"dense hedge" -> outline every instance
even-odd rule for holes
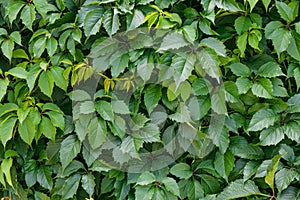
[[[157,199],[161,200],[184,199],[222,200],[227,199],[266,199],[293,200],[300,199],[300,146],[300,96],[298,92],[300,85],[300,30],[299,1],[249,0],[239,1],[223,0],[51,0],[0,0],[0,152],[0,197],[4,199],[58,199]]]

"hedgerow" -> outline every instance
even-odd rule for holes
[[[224,0],[55,0],[0,0],[0,189],[0,198],[5,199],[39,199],[43,200],[78,199],[156,199],[160,200],[183,199],[221,200],[228,199],[262,199],[295,200],[300,198],[300,96],[298,92],[300,85],[300,30],[299,1],[249,0],[240,1]]]

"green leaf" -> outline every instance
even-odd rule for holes
[[[25,7],[25,2],[21,1],[11,1],[11,4],[9,4],[8,11],[8,13],[7,13],[10,23],[12,23],[16,18],[18,14],[23,7],[24,5]]]
[[[5,39],[2,44],[1,47],[2,52],[5,57],[9,59],[10,62],[12,57],[14,46],[14,44],[13,40],[9,39]]]
[[[100,100],[102,101],[97,101],[95,104],[95,106],[96,110],[104,120],[111,121],[113,122],[114,120],[114,115],[113,111],[112,106],[109,102],[105,101]]]
[[[200,184],[196,179],[193,179],[190,184],[188,188],[188,199],[199,199],[203,197],[204,197],[204,192],[201,185]]]
[[[16,58],[20,58],[24,59],[29,60],[29,58],[26,52],[24,51],[26,50],[21,49],[17,49],[13,52],[13,56],[11,57]]]
[[[258,131],[273,125],[278,118],[278,116],[273,110],[269,109],[262,109],[260,110],[254,114],[250,122],[248,129],[248,131]]]
[[[103,22],[103,16],[105,9],[104,11],[103,7],[99,7],[97,8],[92,10],[87,13],[84,19],[84,23],[83,27],[85,35],[88,37],[92,35],[94,35],[99,32],[101,26]]]
[[[50,200],[50,196],[49,198],[46,194],[36,191],[35,190],[34,197],[35,199],[38,200]]]
[[[205,95],[209,93],[208,86],[205,80],[206,79],[200,78],[199,78],[195,80],[192,84],[193,93],[198,96]]]
[[[82,187],[89,195],[89,197],[92,197],[94,193],[94,190],[96,185],[95,180],[95,176],[94,178],[93,174],[89,173],[90,174],[86,174],[82,176],[81,183]]]
[[[96,119],[98,118],[93,118],[90,123],[88,127],[88,137],[89,143],[93,149],[95,149],[101,146],[106,140],[106,126],[104,121],[100,120]]]
[[[230,183],[231,184],[227,187],[218,195],[217,200],[224,200],[235,199],[239,198],[246,197],[260,193],[259,189],[258,188],[253,181],[249,180],[244,183],[242,179],[238,179],[234,181]]]
[[[51,176],[52,174],[49,168],[45,166],[43,166],[38,169],[37,178],[37,182],[40,183],[41,186],[49,190],[51,190],[53,186],[53,180]]]
[[[35,57],[41,57],[41,56],[44,51],[46,47],[46,37],[42,37],[44,36],[41,37],[34,42],[33,48],[33,52]]]
[[[179,56],[175,56],[173,57],[171,66],[174,70],[174,78],[176,86],[176,89],[178,89],[179,85],[188,78],[191,74],[195,64],[196,60],[196,56],[192,54],[185,57]]]
[[[225,94],[224,87],[222,86],[218,86],[214,88],[214,92],[211,96],[211,107],[215,113],[222,115],[223,114],[227,114],[227,110],[225,98]]]
[[[60,152],[60,160],[62,164],[62,167],[65,169],[68,164],[75,158],[80,151],[81,147],[81,143],[80,142],[77,138],[76,135],[70,135],[62,141]]]
[[[4,147],[6,146],[7,141],[8,141],[13,137],[13,133],[17,119],[16,117],[12,117],[8,119],[3,121],[0,121],[1,122],[0,125],[0,139]]]
[[[289,45],[287,49],[287,52],[294,58],[299,61],[300,61],[300,30],[299,33],[297,33],[293,31],[292,34],[293,37],[292,37]]]
[[[194,43],[194,42],[196,39],[197,35],[197,31],[195,27],[191,26],[183,26],[182,28],[183,34],[188,42],[193,43]]]
[[[254,145],[248,143],[246,139],[244,137],[236,136],[235,136],[230,138],[230,144],[229,148],[232,153],[236,156],[246,159],[254,159],[256,160],[261,159],[264,157],[264,153],[262,149],[258,146],[254,146]],[[242,147],[244,148],[241,148]]]
[[[68,80],[65,79],[63,75],[64,69],[59,67],[52,67],[51,66],[50,71],[52,74],[52,76],[55,81],[55,85],[62,89],[62,90],[67,91],[68,85]]]
[[[158,85],[152,85],[146,89],[144,97],[144,102],[146,107],[149,114],[152,113],[153,109],[157,106],[159,101],[161,98],[162,94],[161,87]]]
[[[234,24],[236,32],[239,34],[237,35],[240,35],[245,32],[248,32],[249,28],[251,25],[252,24],[250,18],[249,18],[245,16],[241,16],[236,19]]]
[[[284,129],[283,127],[279,127],[275,128],[271,127],[271,128],[266,129],[261,132],[260,135],[261,145],[266,146],[273,145],[277,145],[280,141],[284,139]]]
[[[40,123],[41,129],[42,131],[44,136],[45,136],[53,141],[55,140],[56,133],[56,129],[52,123],[49,118],[42,116],[41,125]]]
[[[166,190],[170,192],[172,194],[178,197],[180,197],[179,187],[178,186],[176,182],[173,178],[167,177],[165,177],[162,181],[161,180],[162,184],[164,184]]]
[[[26,28],[27,28],[32,31],[33,31],[32,26],[34,21],[36,17],[36,12],[34,6],[35,5],[30,4],[28,5],[26,5],[23,9],[21,13],[20,19],[21,17],[22,21]]]
[[[138,27],[143,24],[145,16],[144,18],[144,16],[143,12],[137,9],[134,9],[133,14],[134,15],[127,15],[131,17],[127,17],[127,31],[132,30]]]
[[[206,38],[200,41],[200,45],[204,45],[210,48],[215,51],[218,55],[225,57],[226,56],[226,52],[225,45],[219,40],[215,38],[211,37],[207,38]]]
[[[40,76],[38,81],[38,85],[42,93],[43,93],[47,96],[51,98],[53,91],[54,83],[54,79],[52,74],[51,71],[46,71],[42,72]]]
[[[1,102],[7,91],[7,88],[9,84],[9,80],[6,78],[2,79],[0,79],[0,102]]]
[[[278,54],[286,50],[288,47],[292,39],[292,35],[290,31],[286,29],[282,28],[278,28],[280,29],[276,29],[272,35],[272,41],[276,51]]]
[[[294,180],[298,180],[299,181],[300,177],[299,173],[296,170],[284,168],[282,169],[276,173],[275,178],[275,180],[276,186],[279,192],[281,192],[287,188]]]
[[[226,101],[230,102],[235,103],[239,101],[239,96],[238,89],[235,83],[231,81],[227,81],[224,83],[225,91],[225,95]]]
[[[250,5],[250,12],[252,12],[253,8],[254,8],[258,1],[259,0],[248,0],[248,1]]]
[[[32,142],[35,136],[36,130],[35,124],[33,122],[28,116],[23,122],[24,123],[19,124],[18,129],[20,136],[23,141],[29,145],[31,145]]]
[[[130,112],[128,106],[123,102],[125,101],[117,100],[113,100],[111,103],[112,107],[114,112],[120,114],[129,114]]]
[[[22,41],[21,36],[21,34],[17,31],[15,31],[11,33],[9,37],[10,39],[11,40],[16,43],[22,46],[21,39]]]
[[[282,156],[283,155],[279,154],[277,155],[272,158],[272,162],[271,163],[268,167],[267,177],[266,175],[265,180],[265,182],[269,185],[273,192],[274,190],[274,184],[275,174],[277,170],[278,165]]]
[[[76,193],[79,186],[80,181],[81,177],[81,175],[79,174],[75,174],[64,181],[63,187],[61,188],[62,194],[62,199],[69,199],[73,197]]]
[[[224,154],[223,154],[218,151],[215,156],[214,166],[216,171],[218,172],[218,174],[228,182],[228,177],[230,173],[233,169],[234,167],[234,163],[235,159],[233,154],[229,151],[225,151],[227,152]]]
[[[149,172],[145,172],[141,174],[138,179],[136,183],[138,185],[142,185],[142,186],[151,184],[152,183],[156,181],[156,177],[154,176],[155,175]]]
[[[193,174],[192,170],[191,170],[190,166],[185,163],[179,163],[175,165],[170,169],[170,173],[177,177],[182,179],[186,179],[190,178]]]
[[[229,69],[230,67],[230,69],[235,75],[243,77],[249,77],[251,74],[251,72],[249,68],[245,65],[241,63],[234,63],[228,66]]]
[[[279,76],[284,75],[281,69],[279,64],[276,62],[268,62],[266,63],[260,67],[257,73],[258,75],[269,78],[275,77]]]
[[[117,9],[116,8],[112,10],[106,10],[104,14],[104,16],[103,25],[109,36],[111,36],[116,33],[119,29],[120,24],[119,19],[118,13],[119,13]]]
[[[275,4],[278,11],[282,19],[283,19],[287,22],[291,22],[294,21],[298,14],[298,10],[296,9],[295,8],[298,8],[299,10],[299,6],[298,3],[291,4],[287,5],[286,3],[278,1],[276,1]],[[294,10],[296,10],[296,14],[294,14],[292,8],[290,6],[292,5],[294,8],[295,6]]]
[[[185,39],[183,35],[177,32],[173,32],[169,34],[168,34],[164,37],[159,49],[157,50],[159,51],[163,51],[175,49],[180,49],[178,48],[184,47],[188,45],[188,43]]]
[[[245,52],[247,44],[248,33],[246,32],[241,35],[237,37],[237,46],[241,53],[241,57],[245,57]]]
[[[47,1],[48,0],[33,0],[33,2],[37,10],[42,16],[44,18],[46,18],[46,15],[50,7]]]
[[[7,158],[9,159],[3,159],[1,163],[1,168],[0,166],[1,171],[5,174],[6,180],[9,185],[13,187],[12,179],[11,174],[11,170],[13,163],[13,159],[11,158]]]
[[[137,188],[136,186],[135,193],[135,200],[148,200],[152,199],[155,192],[155,187],[145,186],[138,186]]]
[[[254,83],[251,89],[254,95],[265,98],[270,99],[274,97],[272,97],[273,89],[272,83],[269,79],[265,78],[262,78],[258,80],[260,81]]]
[[[252,82],[247,78],[243,77],[239,77],[239,79],[238,77],[236,81],[236,85],[238,88],[239,94],[246,94],[252,86]]]
[[[197,54],[197,59],[198,59],[195,65],[197,71],[199,72],[203,71],[200,69],[203,69],[209,76],[218,80],[219,80],[220,76],[220,71],[219,66],[220,62],[218,58],[218,57],[214,51],[210,49],[204,48]]]
[[[300,142],[300,133],[299,135],[298,131],[300,127],[300,125],[296,122],[289,122],[284,124],[284,130],[285,128],[284,132],[287,137],[292,140],[298,142]]]
[[[48,54],[50,57],[53,56],[56,51],[58,46],[58,42],[57,41],[54,37],[51,37],[47,39],[46,42],[46,46],[45,46],[48,52]]]
[[[263,4],[267,13],[268,10],[268,7],[271,1],[272,0],[262,0]]]

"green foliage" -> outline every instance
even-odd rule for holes
[[[32,199],[50,200],[65,199],[157,199],[161,200],[186,199],[220,200],[229,199],[268,199],[291,200],[300,198],[300,158],[299,154],[300,132],[300,30],[299,1],[255,0],[236,1],[230,0],[130,0],[0,0],[0,189],[0,199]]]

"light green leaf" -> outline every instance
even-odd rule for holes
[[[237,77],[236,84],[238,88],[239,94],[246,94],[252,86],[252,82],[247,78],[243,77],[239,77],[238,79]]]
[[[266,12],[268,11],[268,7],[271,1],[272,0],[262,0],[263,3],[265,8]]]
[[[273,192],[274,190],[274,184],[275,174],[277,170],[278,165],[282,156],[283,155],[279,154],[275,156],[272,159],[272,161],[270,165],[269,163],[267,175],[265,178],[265,182],[269,185]]]
[[[261,144],[262,146],[277,145],[280,141],[284,139],[284,137],[285,131],[283,127],[279,127],[275,128],[271,127],[271,128],[266,129],[261,132],[260,135]]]
[[[275,176],[275,180],[276,186],[279,192],[281,192],[287,188],[294,180],[298,180],[299,181],[300,177],[299,173],[296,170],[284,168],[277,172]]]
[[[68,84],[68,80],[65,79],[63,75],[64,69],[60,67],[51,67],[50,70],[52,74],[53,78],[55,81],[55,85],[62,89],[62,90],[67,91]]]
[[[248,33],[246,32],[241,35],[237,37],[237,46],[241,53],[241,57],[245,57],[245,53],[244,55],[246,49],[247,43]]]
[[[289,45],[287,49],[287,52],[294,58],[299,61],[300,61],[300,30],[299,33],[297,33],[293,31],[292,34],[293,37],[292,37]]]
[[[8,17],[11,24],[16,18],[18,14],[23,7],[24,5],[25,7],[25,2],[21,1],[11,1],[8,7]]]
[[[11,186],[14,187],[12,181],[11,172],[11,168],[13,164],[13,159],[11,158],[7,158],[9,159],[3,159],[1,163],[1,167],[0,168],[1,170],[5,175],[7,183]]]
[[[41,37],[34,42],[33,48],[33,52],[35,57],[40,57],[44,51],[46,47],[46,37],[42,37],[44,36]]]
[[[276,62],[270,61],[272,62],[268,62],[261,66],[258,71],[257,74],[264,77],[270,78],[278,76],[284,75],[279,64]]]
[[[101,26],[103,21],[103,17],[104,11],[105,11],[103,7],[99,7],[97,8],[92,10],[87,13],[84,19],[84,23],[83,27],[85,35],[88,37],[92,35],[94,35],[99,32]]]
[[[119,29],[120,24],[119,19],[118,13],[119,13],[117,9],[115,8],[112,10],[106,10],[104,14],[104,16],[103,25],[109,36],[111,36],[116,33]]]
[[[159,100],[160,100],[162,95],[161,88],[159,85],[151,85],[146,89],[144,97],[144,102],[146,107],[149,114],[152,113],[153,109],[158,105]]]
[[[250,122],[248,129],[248,131],[258,131],[273,125],[277,119],[278,117],[278,116],[273,110],[269,109],[262,109],[260,110],[254,114]]]
[[[245,77],[249,77],[251,75],[251,71],[250,71],[249,67],[248,67],[245,65],[241,63],[234,63],[228,66],[228,68],[230,68],[233,73],[238,76]]]
[[[190,166],[185,163],[179,163],[175,165],[170,169],[170,173],[177,177],[182,179],[186,179],[190,178],[193,174],[192,170],[191,170]]]
[[[95,104],[95,106],[96,110],[104,120],[111,121],[113,122],[114,120],[114,115],[113,111],[112,106],[109,102],[105,101],[100,100],[102,101],[97,101]]]
[[[233,169],[234,167],[234,163],[235,159],[233,154],[229,151],[225,151],[227,152],[224,154],[220,153],[220,151],[218,151],[215,156],[214,166],[216,171],[218,172],[218,174],[228,182],[228,177],[230,173]]]
[[[280,29],[276,29],[272,35],[272,41],[276,51],[278,54],[286,50],[288,47],[292,39],[292,35],[290,31],[286,29],[282,28],[278,28]]]
[[[237,35],[240,35],[245,32],[248,32],[249,28],[251,25],[252,24],[250,18],[249,18],[245,16],[241,16],[236,19],[234,24],[236,32],[239,34]]]
[[[82,187],[89,195],[89,197],[92,197],[94,193],[94,189],[96,185],[95,180],[95,178],[93,174],[89,173],[90,174],[86,174],[82,176],[81,183]]]
[[[254,83],[251,89],[254,95],[265,98],[270,99],[274,97],[272,97],[273,89],[272,83],[269,79],[265,78],[262,78],[258,80],[260,81]]]
[[[21,40],[21,34],[17,31],[15,31],[11,33],[9,37],[12,41],[20,45],[22,45]]]
[[[230,183],[230,185],[223,190],[217,198],[217,200],[226,200],[235,199],[239,198],[246,197],[260,193],[259,189],[258,188],[253,181],[249,180],[244,183],[242,179],[238,179]]]
[[[17,123],[17,118],[15,117],[10,117],[10,118],[4,121],[0,121],[0,139],[4,147],[6,146],[7,141],[9,141],[13,136],[13,131],[15,127],[16,121]]]
[[[129,106],[125,104],[124,101],[118,100],[113,100],[111,103],[112,107],[114,112],[120,114],[129,114],[130,112],[128,107]]]
[[[18,129],[20,136],[23,141],[29,145],[31,145],[32,142],[35,136],[36,132],[36,127],[32,120],[28,117],[22,122],[24,123],[19,124]]]
[[[219,55],[225,57],[226,55],[226,49],[224,44],[219,40],[215,38],[211,37],[207,38],[206,38],[200,41],[200,45],[204,45],[212,49]]]
[[[1,47],[2,52],[5,57],[9,59],[10,62],[12,57],[14,46],[14,44],[13,40],[9,39],[5,39],[2,44]]]
[[[258,1],[259,0],[248,0],[248,1],[250,5],[250,12],[252,12],[253,8],[254,8]]]
[[[63,169],[65,169],[68,164],[75,158],[80,151],[81,147],[81,143],[80,142],[77,138],[76,135],[70,135],[62,141],[61,145],[60,154],[60,160],[62,164]]]
[[[174,49],[178,49],[180,48],[188,45],[188,43],[185,39],[183,35],[177,32],[173,32],[169,34],[168,34],[164,37],[161,45],[158,51],[164,51]]]
[[[8,85],[9,85],[9,80],[6,78],[2,79],[0,79],[0,102],[1,102],[6,93]]]
[[[88,139],[89,143],[93,149],[95,149],[101,146],[106,140],[106,126],[104,121],[100,120],[97,119],[99,118],[93,118],[90,123],[88,127]]]
[[[46,48],[48,52],[48,54],[50,57],[53,56],[56,51],[58,46],[58,42],[57,41],[54,37],[51,37],[47,39],[46,42]]]
[[[42,72],[40,76],[38,81],[38,85],[42,93],[43,93],[47,96],[51,98],[53,91],[54,83],[54,79],[51,72],[49,71],[46,71]]]
[[[148,185],[154,182],[155,180],[156,182],[156,177],[154,176],[155,175],[149,172],[145,172],[141,174],[138,179],[136,183],[138,185]]]
[[[173,68],[174,72],[174,78],[176,86],[176,89],[178,89],[179,85],[188,78],[191,74],[195,64],[196,60],[196,56],[192,54],[185,57],[179,56],[175,56],[173,57],[171,67]]]
[[[42,116],[41,124],[40,125],[44,136],[45,136],[53,141],[55,140],[56,133],[56,129],[52,123],[49,118]]]
[[[33,30],[32,27],[34,21],[36,17],[36,12],[34,6],[35,5],[30,4],[28,5],[26,5],[23,9],[21,13],[20,19],[21,17],[22,21],[26,28],[27,28],[32,31]]]
[[[166,178],[162,178],[164,179],[161,181],[164,185],[167,191],[168,191],[172,194],[178,197],[180,197],[179,187],[178,186],[176,182],[173,178],[168,177],[164,177]]]
[[[200,72],[203,70],[211,77],[217,79],[219,83],[220,73],[219,65],[220,63],[218,57],[214,51],[210,49],[204,48],[197,54],[197,62],[195,63],[196,67],[195,65],[197,71]]]
[[[127,31],[132,30],[138,27],[143,24],[145,16],[144,18],[144,16],[143,12],[137,9],[134,9],[133,14],[134,15],[128,15],[127,18]]]

